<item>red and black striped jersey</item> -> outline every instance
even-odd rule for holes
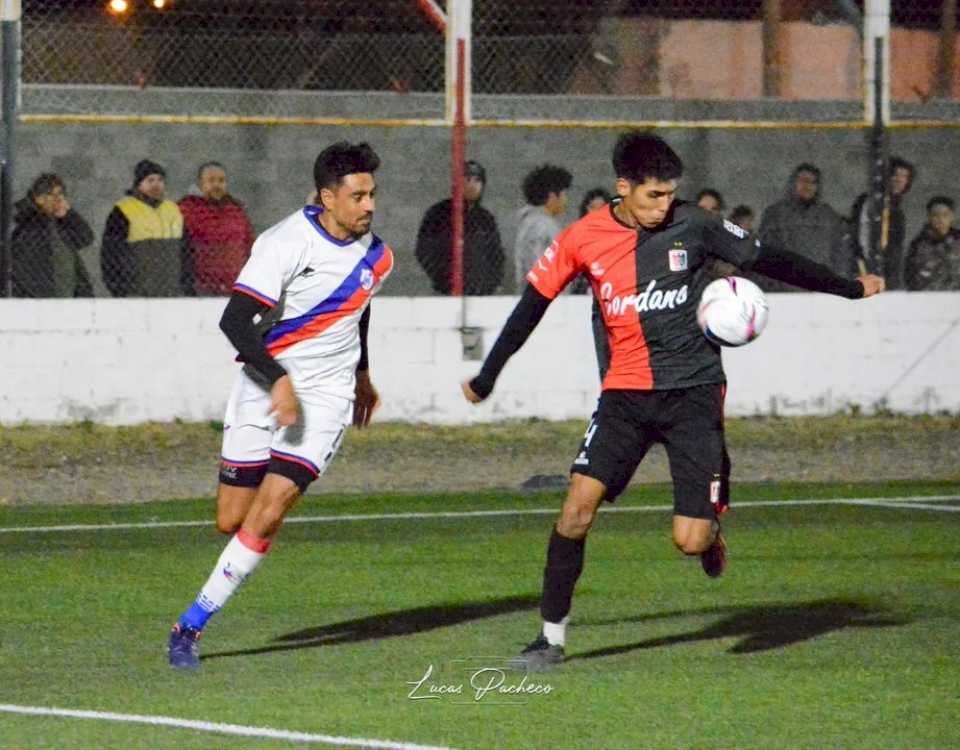
[[[688,202],[676,201],[662,224],[651,230],[628,227],[617,219],[610,205],[589,214],[563,230],[527,274],[527,280],[542,296],[553,300],[579,273],[587,273],[595,296],[599,301],[611,352],[610,364],[602,389],[659,390],[725,382],[719,349],[704,337],[697,323],[697,305],[702,292],[709,280],[706,261],[713,256],[740,266],[752,262],[759,253],[759,243],[737,226]]]

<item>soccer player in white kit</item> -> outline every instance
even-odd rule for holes
[[[233,535],[193,604],[180,617],[170,633],[169,663],[178,669],[199,667],[198,641],[204,626],[262,561],[288,510],[312,481],[322,475],[339,448],[346,426],[366,427],[380,399],[369,378],[366,342],[371,299],[393,267],[393,251],[370,231],[375,205],[377,156],[369,145],[338,142],[325,149],[315,161],[316,204],[306,206],[264,232],[255,242],[251,256],[238,277],[220,324],[244,364],[233,386],[225,414],[216,525],[220,531]]]

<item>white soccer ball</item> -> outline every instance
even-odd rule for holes
[[[698,308],[697,317],[701,330],[710,341],[723,346],[743,346],[758,337],[767,325],[769,310],[764,293],[755,283],[741,277],[732,276],[713,280],[704,290]]]

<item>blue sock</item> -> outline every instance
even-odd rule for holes
[[[217,610],[217,608],[209,609],[205,608],[198,597],[196,601],[179,617],[178,624],[182,627],[189,627],[198,630],[202,630],[205,626],[207,622]]]

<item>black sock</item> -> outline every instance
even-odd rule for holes
[[[560,535],[554,527],[549,542],[544,576],[541,609],[542,618],[547,622],[558,623],[568,614],[571,608],[571,601],[574,588],[583,568],[585,539],[571,539]]]

